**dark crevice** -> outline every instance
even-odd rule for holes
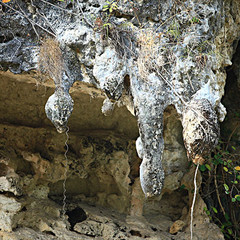
[[[139,231],[135,230],[130,230],[130,234],[133,236],[143,237],[142,236],[142,235]]]
[[[157,231],[157,228],[153,227],[150,228],[155,232]]]
[[[45,231],[43,232],[49,235],[56,236],[52,231]]]
[[[230,126],[232,126],[234,122],[235,122],[239,121],[240,113],[240,77],[240,46],[239,42],[236,48],[236,42],[234,43],[236,50],[232,60],[233,65],[227,68],[226,67],[227,76],[225,88],[225,94],[222,100],[223,104],[226,108],[227,110],[227,114],[225,119],[221,126],[221,134],[223,138],[228,138],[228,137],[230,133]]]
[[[70,211],[68,211],[65,213],[69,216],[68,220],[69,221],[71,228],[69,229],[73,231],[73,229],[76,223],[82,222],[87,219],[87,216],[85,212],[82,208],[78,207]]]
[[[122,13],[118,11],[115,11],[115,12],[114,16],[118,18],[124,18],[128,20],[131,20],[134,16],[133,15],[129,15]]]
[[[0,43],[5,43],[10,41],[13,40],[14,36],[13,35],[9,36],[2,36],[4,35],[0,36]]]

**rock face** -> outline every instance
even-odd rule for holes
[[[1,231],[15,231],[2,238],[35,235],[43,240],[46,234],[71,239],[81,237],[97,237],[105,239],[109,232],[112,239],[159,237],[163,239],[174,238],[167,233],[162,235],[160,231],[168,231],[172,225],[171,232],[186,231],[189,215],[182,213],[188,211],[188,196],[186,190],[180,190],[181,180],[187,171],[188,163],[183,145],[182,132],[188,155],[195,163],[202,163],[204,157],[217,143],[219,135],[218,122],[224,120],[226,111],[220,100],[223,96],[226,75],[224,67],[231,65],[231,59],[234,52],[234,41],[238,40],[240,29],[239,1],[189,1],[178,3],[174,1],[120,1],[107,3],[95,0],[85,2],[79,1],[67,1],[62,2],[36,0],[1,3],[0,41],[1,99],[0,109],[2,154],[0,164],[4,170],[1,176],[0,190],[3,194],[2,202],[9,201],[10,210],[1,205],[1,213],[4,218]],[[71,229],[76,232],[67,231],[68,225],[61,217],[60,205],[62,197],[62,184],[66,176],[67,210],[72,211],[79,207],[79,202],[106,207],[121,213],[132,215],[125,222],[128,226],[124,226],[120,218],[115,223],[109,215],[108,220],[97,220],[86,215],[87,219],[75,222]],[[68,144],[68,160],[64,154],[65,136],[55,133],[45,116],[45,112],[59,133],[64,133],[69,127],[71,135]],[[42,213],[39,204],[44,208],[48,215]],[[187,239],[186,233],[181,234],[182,239]],[[154,198],[146,200],[143,195]],[[181,201],[179,208],[173,207]],[[165,223],[159,228],[159,221]],[[34,232],[32,228],[43,233]],[[204,215],[201,221],[208,218]],[[10,195],[18,196],[19,200]],[[221,234],[215,239],[221,239]],[[130,114],[123,105],[134,115]],[[200,150],[195,146],[201,145]],[[65,167],[67,162],[67,175]]]
[[[183,137],[189,158],[191,158],[196,165],[198,163],[203,164],[204,162],[204,155],[209,154],[218,143],[218,139],[220,135],[220,131],[218,122],[217,117],[210,103],[207,99],[203,99],[199,100],[192,100],[189,105],[186,109],[183,114],[183,120],[182,120],[184,128],[183,131]]]

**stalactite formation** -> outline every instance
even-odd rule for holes
[[[199,100],[192,99],[189,103],[183,113],[182,126],[183,124],[183,136],[184,142],[187,152],[189,158],[196,164],[198,163],[203,164],[205,156],[209,154],[214,148],[217,145],[220,134],[220,130],[218,120],[216,113],[210,103],[207,99],[197,99]]]
[[[73,101],[68,91],[73,83],[79,80],[92,84],[104,91],[110,100],[104,101],[103,112],[107,115],[112,111],[115,104],[111,102],[119,101],[135,111],[135,115],[138,120],[142,163],[140,169],[140,177],[143,190],[147,196],[159,195],[163,186],[164,172],[162,165],[162,156],[164,147],[163,134],[163,113],[166,108],[171,105],[175,106],[183,125],[183,136],[189,157],[196,163],[202,163],[205,155],[216,145],[219,134],[218,118],[221,122],[225,118],[226,111],[221,101],[224,92],[225,72],[224,67],[231,64],[231,46],[226,44],[223,51],[221,44],[226,43],[225,28],[225,20],[222,1],[192,1],[179,4],[170,4],[171,1],[160,2],[154,1],[159,7],[155,8],[150,4],[135,3],[134,7],[127,1],[119,1],[110,13],[102,11],[103,5],[97,1],[70,4],[66,2],[58,3],[57,7],[44,1],[36,1],[34,6],[38,11],[34,19],[40,23],[39,29],[33,28],[37,23],[30,21],[23,9],[29,9],[31,4],[20,1],[16,7],[13,2],[9,5],[4,4],[5,13],[3,22],[11,19],[12,23],[16,23],[21,32],[13,26],[13,30],[19,35],[14,38],[1,22],[1,34],[7,40],[1,43],[0,55],[4,70],[9,69],[16,73],[35,69],[38,64],[53,78],[56,86],[56,91],[49,99],[45,107],[47,116],[52,122],[59,132],[64,132],[73,109]],[[46,40],[39,52],[37,43],[34,49],[29,47],[31,40],[24,41],[24,32],[33,30],[34,39],[47,33],[56,37],[54,41]],[[127,75],[129,79],[129,84],[127,92],[123,83]],[[89,21],[91,14],[98,16],[94,22]],[[229,32],[237,31],[239,27],[234,25]],[[11,12],[18,14],[21,21],[17,20]],[[89,13],[81,11],[83,3],[85,9],[89,9]],[[114,3],[108,3],[106,8],[111,9]],[[146,19],[151,19],[155,16],[154,21],[145,23]],[[18,46],[14,50],[10,48],[14,45]],[[9,51],[12,56],[9,60]],[[123,100],[128,98],[128,102]]]

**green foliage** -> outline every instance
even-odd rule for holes
[[[103,6],[103,11],[109,11],[110,14],[115,10],[119,9],[118,8],[117,2],[114,0],[112,1],[108,1],[107,0],[106,5]]]
[[[186,189],[186,187],[183,183],[180,187],[180,189]]]
[[[216,213],[218,213],[218,210],[214,207],[212,207],[213,211]]]
[[[191,24],[196,24],[200,23],[200,19],[196,17],[192,17],[192,19],[190,21]]]
[[[170,24],[170,25],[168,29],[167,34],[169,34],[171,38],[175,41],[179,39],[177,38],[179,38],[181,34],[180,30],[180,26],[178,22],[175,20]]]
[[[240,200],[240,163],[239,154],[236,153],[237,150],[235,146],[228,147],[229,152],[223,142],[220,142],[220,145],[216,147],[215,152],[206,164],[200,166],[200,171],[202,172],[203,180],[206,183],[211,184],[211,179],[215,189],[210,189],[210,185],[206,186],[207,191],[213,191],[214,193],[211,197],[213,200],[209,209],[205,208],[203,209],[212,221],[213,221],[219,225],[226,239],[234,239],[239,240],[240,238],[237,234],[239,233],[240,229],[239,223],[236,219],[238,218],[239,214],[238,212]]]
[[[210,172],[211,170],[211,168],[209,164],[205,164],[205,166]]]
[[[102,12],[103,10],[103,16],[96,18],[95,23],[94,31],[95,30],[101,31],[102,39],[108,39],[110,31],[110,30],[114,28],[113,24],[110,21],[111,16],[113,16],[115,10],[116,11],[118,9],[118,5],[117,4],[119,0],[116,1],[114,0],[110,1],[106,1],[106,3],[103,7]]]

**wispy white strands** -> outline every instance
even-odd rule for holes
[[[193,239],[193,217],[194,207],[196,199],[197,191],[197,176],[199,165],[199,164],[198,162],[196,169],[195,168],[194,183],[194,193],[191,209],[191,219],[190,226],[191,240]]]
[[[66,150],[64,154],[65,160],[65,169],[64,173],[63,190],[63,198],[62,215],[63,219],[65,219],[66,209],[66,185],[68,166],[68,159],[67,154],[69,149],[68,144],[69,137],[68,132],[69,132],[69,128],[67,125],[67,129],[65,133],[66,135],[66,140],[65,142]]]

